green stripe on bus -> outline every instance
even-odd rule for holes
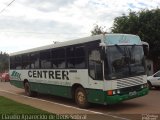
[[[41,83],[29,82],[29,83],[31,87],[31,91],[40,92],[38,93],[48,94],[60,96],[70,98],[72,98],[71,93],[71,87],[67,86],[63,86],[50,84]],[[11,84],[20,88],[23,88],[23,83],[22,81],[12,80],[10,82]]]
[[[137,94],[133,96],[131,96],[128,94],[118,95],[108,96],[106,91],[95,89],[85,89],[87,93],[87,96],[88,102],[102,104],[106,105],[109,104],[114,104],[118,103],[122,101],[131,99],[146,95],[149,91],[148,88],[144,88],[136,92]],[[64,86],[49,84],[39,83],[29,82],[30,86],[31,86],[31,90],[34,91],[41,93],[55,95],[64,97],[68,98],[72,98],[71,86]],[[11,84],[16,86],[20,88],[23,88],[23,83],[22,81],[10,80]]]
[[[10,84],[11,84],[19,88],[24,88],[23,82],[21,81],[14,80],[10,80]]]

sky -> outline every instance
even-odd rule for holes
[[[105,26],[106,31],[110,31],[110,29],[113,25],[114,18],[121,16],[123,14],[127,15],[130,10],[138,12],[143,9],[155,9],[160,7],[160,0],[15,0],[10,6],[6,7],[12,0],[0,0],[0,51],[11,53],[18,51],[46,45],[53,44],[54,41],[59,42],[90,36],[91,35],[91,31],[96,24],[100,26]]]

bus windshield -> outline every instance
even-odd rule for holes
[[[116,46],[112,46],[108,47],[107,51],[106,52],[106,57],[108,62],[107,66],[108,64],[109,71],[105,70],[106,71],[107,71],[106,75],[108,79],[118,79],[126,77],[130,77],[134,76],[141,75],[145,74],[145,65],[144,58],[143,47],[141,46],[132,45],[126,46],[122,46],[114,45]]]

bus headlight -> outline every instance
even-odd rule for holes
[[[117,90],[117,94],[120,94],[120,90]]]
[[[108,91],[107,92],[107,93],[109,96],[113,95],[120,94],[120,90],[110,90]]]
[[[144,88],[148,87],[147,83],[146,83],[140,86],[142,87],[140,88]]]
[[[144,88],[144,85],[141,85],[141,88]]]
[[[117,94],[116,93],[116,90],[113,90],[113,95]]]

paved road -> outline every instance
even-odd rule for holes
[[[160,120],[160,90],[151,90],[148,95],[143,97],[130,100],[124,102],[119,104],[106,106],[94,104],[93,103],[92,107],[86,110],[77,108],[75,103],[72,100],[60,97],[53,96],[47,95],[43,95],[41,94],[37,96],[39,97],[34,98],[26,97],[23,89],[20,89],[10,85],[8,82],[0,82],[0,96],[4,96],[6,97],[25,104],[30,105],[49,112],[59,114],[87,114],[87,119],[115,120],[143,120],[151,120],[149,119],[144,119],[144,117],[148,117],[158,118],[154,120]]]

